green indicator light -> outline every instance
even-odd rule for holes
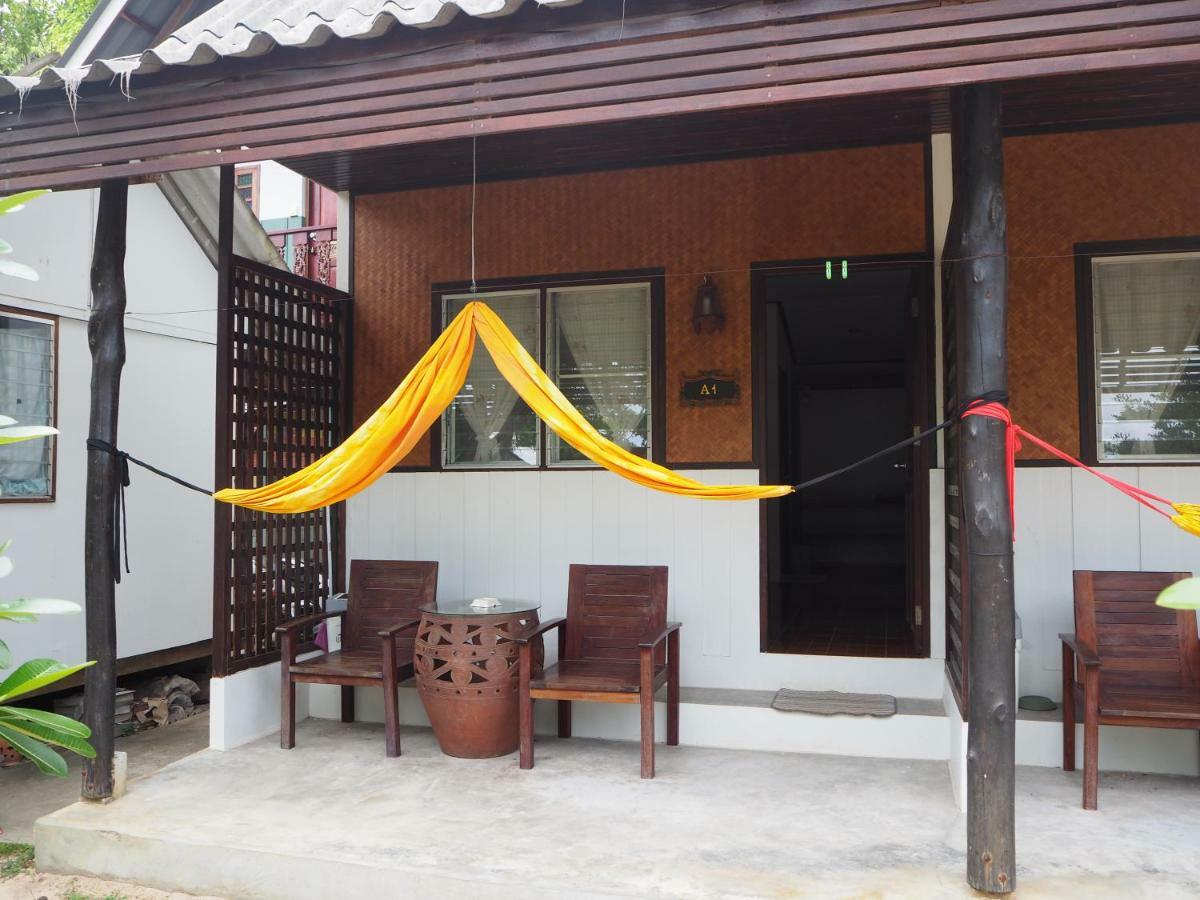
[[[825,265],[825,276],[827,280],[832,280],[833,276],[832,267],[832,260],[826,260]]]
[[[841,275],[843,280],[848,279],[848,260],[843,259],[841,263]]]

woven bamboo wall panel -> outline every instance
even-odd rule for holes
[[[481,184],[477,196],[477,277],[483,279],[657,267],[666,270],[666,413],[667,459],[671,464],[749,461],[753,454],[749,289],[751,262],[817,257],[922,252],[926,242],[923,148],[919,145],[902,145]],[[355,413],[358,421],[379,405],[430,343],[431,285],[470,277],[470,187],[465,186],[356,197],[355,211],[356,366]],[[682,408],[677,401],[680,375],[700,369],[736,370],[741,374],[743,398],[739,406]],[[691,310],[701,273],[713,272],[729,319],[722,334],[697,336],[691,328]],[[405,464],[428,465],[431,453],[426,439]]]
[[[1081,452],[1080,442],[1074,244],[1085,242],[1146,239],[1200,234],[1200,124],[1187,124],[1131,129],[1007,138],[1004,145],[1008,212],[1010,268],[1009,352],[1011,401],[1015,419],[1031,431],[1071,452]],[[1023,458],[1043,458],[1045,452],[1023,449]]]

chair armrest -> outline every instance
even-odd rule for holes
[[[517,645],[527,645],[529,641],[552,630],[562,627],[566,623],[566,619],[562,617],[555,617],[547,620],[529,628],[520,635],[512,639]]]
[[[1070,648],[1078,659],[1087,667],[1101,667],[1101,660],[1094,650],[1080,640],[1075,634],[1067,633],[1060,633],[1059,637],[1063,644]]]
[[[420,617],[410,617],[399,621],[388,627],[379,631],[378,636],[384,639],[395,637],[402,631],[420,624]]]
[[[640,642],[638,647],[643,650],[651,650],[673,632],[678,631],[681,627],[681,622],[668,622],[663,630],[656,636],[649,640]]]
[[[291,620],[276,627],[275,632],[279,636],[290,632],[294,632],[300,628],[335,616],[343,615],[345,611],[328,611]]]

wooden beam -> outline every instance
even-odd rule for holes
[[[214,485],[220,489],[231,485],[231,450],[233,438],[231,431],[230,387],[233,364],[232,331],[232,273],[234,225],[234,203],[241,200],[236,195],[234,165],[220,166],[219,180],[217,246],[217,326]],[[214,543],[212,672],[215,677],[229,675],[230,593],[229,567],[233,525],[231,507],[221,503],[214,503]]]
[[[959,427],[970,607],[969,635],[967,877],[973,889],[1003,894],[1015,890],[1014,808],[1015,752],[1014,592],[1011,517],[1006,475],[1005,425],[993,418],[967,417]],[[962,343],[959,354],[965,399],[1007,391],[1006,310],[1007,302],[1006,212],[1003,179],[1000,85],[979,85],[963,89],[959,110],[962,117],[961,180],[961,240],[958,248],[963,272]]]
[[[221,163],[301,156],[587,124],[932,88],[1049,75],[1200,62],[1200,0],[1123,4],[1078,0],[1048,0],[1044,5],[986,1],[798,22],[805,4],[785,3],[792,16],[729,30],[698,28],[680,35],[660,23],[657,36],[614,44],[611,34],[561,35],[560,47],[529,55],[516,50],[546,38],[497,33],[497,39],[472,48],[453,47],[451,55],[397,54],[394,44],[380,40],[390,51],[326,68],[311,61],[326,58],[318,51],[294,70],[281,71],[286,52],[268,69],[239,60],[221,61],[196,75],[226,79],[220,98],[173,72],[148,77],[136,103],[116,103],[91,91],[88,116],[76,123],[41,100],[27,103],[20,124],[0,132],[0,159],[9,177],[0,180],[0,192],[41,185],[63,187],[96,178],[97,165],[115,177],[211,165],[219,150]]]
[[[84,720],[92,730],[92,744],[96,751],[96,759],[84,761],[82,797],[95,800],[111,799],[113,788],[113,749],[117,657],[115,599],[115,585],[120,577],[115,540],[120,486],[118,460],[105,451],[88,448],[85,513],[85,565],[86,653],[96,664],[86,670]],[[92,308],[88,325],[88,339],[92,360],[89,436],[116,446],[121,372],[125,360],[124,319],[126,300],[124,269],[126,238],[128,183],[123,179],[105,181],[100,188],[91,272]]]

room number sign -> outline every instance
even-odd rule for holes
[[[737,372],[710,371],[682,375],[681,382],[680,401],[683,406],[697,406],[735,404],[740,402],[740,386]]]

